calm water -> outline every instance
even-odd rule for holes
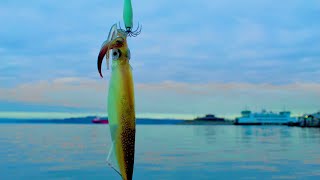
[[[146,126],[140,125],[137,129],[136,161],[134,175],[134,180],[169,180],[186,179],[190,180],[211,179],[320,179],[320,129],[307,129],[282,126],[186,126],[165,125],[157,126],[150,125]],[[0,129],[0,179],[105,179],[116,180],[121,178],[105,164],[110,139],[107,125],[43,125],[1,124]]]

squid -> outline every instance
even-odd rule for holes
[[[111,135],[112,143],[107,159],[108,165],[112,168],[121,176],[123,180],[132,180],[134,165],[135,142],[136,126],[134,92],[134,85],[132,73],[132,69],[129,63],[130,57],[130,51],[127,42],[127,33],[117,29],[117,24],[115,24],[111,27],[108,38],[103,44],[100,51],[98,57],[97,65],[100,76],[103,78],[102,71],[102,63],[105,55],[108,63],[109,60],[109,51],[111,51],[112,60],[111,71],[111,75],[109,83],[108,102],[108,109],[107,107],[108,115],[109,127]]]

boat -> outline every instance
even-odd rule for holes
[[[103,124],[108,124],[108,119],[102,119],[98,117],[94,118],[92,121],[92,123]]]
[[[216,115],[210,114],[205,115],[204,117],[200,117],[193,119],[196,121],[225,121],[224,118],[219,118],[214,116]]]
[[[291,124],[297,122],[297,119],[293,117],[291,117],[291,112],[289,111],[282,111],[278,113],[270,112],[272,111],[268,112],[265,110],[263,110],[260,112],[253,113],[249,110],[245,110],[241,112],[241,117],[235,119],[235,125],[286,125]]]

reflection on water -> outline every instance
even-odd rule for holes
[[[164,179],[168,180],[185,179],[279,179],[320,179],[320,129],[279,126],[180,126],[169,125],[152,126],[137,126],[136,159],[134,178],[138,180],[147,179]],[[107,125],[12,125],[0,125],[0,179],[120,179],[117,174],[104,163],[109,149],[110,139]]]

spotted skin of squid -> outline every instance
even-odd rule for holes
[[[101,70],[101,66],[104,55],[110,50],[113,49],[113,52],[117,52],[121,55],[116,59],[112,59],[112,70],[109,84],[108,103],[108,117],[111,134],[112,139],[115,140],[115,153],[121,176],[123,180],[132,180],[133,174],[134,165],[135,143],[136,125],[135,112],[134,91],[134,87],[131,67],[129,61],[128,55],[129,51],[127,46],[126,37],[122,37],[120,36],[103,46],[100,52],[98,59],[98,69],[102,78]]]

